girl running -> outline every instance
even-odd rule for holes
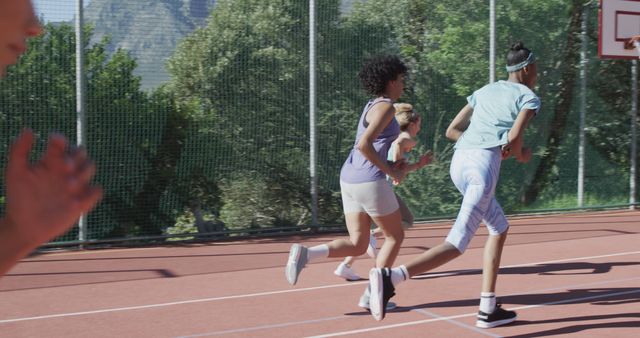
[[[391,145],[388,155],[388,160],[395,163],[399,162],[406,161],[407,155],[418,143],[415,139],[421,128],[421,118],[419,114],[413,110],[413,105],[405,103],[394,104],[395,112],[395,118],[399,125],[401,132],[398,137]],[[349,256],[335,269],[334,274],[349,281],[354,281],[362,278],[353,270],[352,265],[356,259],[354,256]],[[413,225],[414,218],[411,212],[399,195],[395,194],[400,209],[403,227],[406,229]],[[407,164],[407,173],[415,171],[431,163],[432,157],[431,153],[427,152],[421,156],[417,163]],[[377,256],[376,241],[376,237],[382,235],[382,228],[376,227],[371,233],[367,254],[373,258]]]
[[[483,276],[476,327],[489,328],[516,321],[516,313],[501,308],[500,304],[496,304],[495,288],[501,255],[509,226],[503,211],[494,197],[501,161],[513,155],[519,162],[526,163],[532,156],[531,149],[523,147],[524,132],[531,118],[536,115],[540,107],[540,100],[533,92],[537,77],[534,54],[520,42],[512,46],[507,56],[508,80],[486,85],[467,98],[468,103],[457,115],[447,129],[447,137],[457,142],[451,164],[450,173],[453,183],[464,196],[457,218],[444,242],[428,250],[407,264],[392,269],[384,268],[375,268],[370,271],[371,313],[377,321],[384,318],[386,311],[384,306],[393,295],[396,286],[411,277],[431,270],[446,263],[462,254],[482,221],[487,226],[490,235],[487,240],[484,251]]]
[[[383,229],[385,240],[376,258],[376,266],[381,268],[392,266],[404,237],[404,231],[401,225],[401,216],[396,196],[386,180],[386,175],[399,182],[406,176],[406,164],[391,165],[386,162],[391,143],[400,135],[400,128],[394,116],[393,102],[402,95],[404,88],[404,78],[407,68],[401,60],[394,56],[379,56],[368,61],[359,73],[359,77],[365,89],[375,97],[366,104],[358,123],[355,143],[341,170],[340,181],[345,219],[350,239],[338,239],[328,243],[308,248],[300,244],[292,244],[285,270],[286,278],[291,285],[296,284],[300,273],[307,263],[330,257],[358,256],[366,252],[369,242],[369,229],[372,221]],[[365,292],[359,304],[368,307],[369,292]]]

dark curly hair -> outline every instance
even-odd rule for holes
[[[404,63],[396,56],[392,55],[379,55],[371,58],[366,61],[358,75],[364,88],[367,92],[378,96],[383,94],[389,81],[396,80],[399,75],[406,74],[408,70]]]
[[[523,42],[519,41],[512,45],[507,55],[507,65],[510,66],[515,65],[524,61],[528,58],[531,53],[529,49],[524,46]]]

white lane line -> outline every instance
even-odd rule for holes
[[[501,266],[500,269],[514,268],[530,266],[546,264],[569,262],[573,261],[606,258],[629,255],[640,254],[640,251],[632,251],[630,252],[625,252],[605,255],[591,256],[572,258],[539,262],[509,265],[505,266]],[[467,269],[465,270],[461,270],[448,272],[428,274],[420,275],[412,277],[410,279],[427,279],[431,278],[451,276],[468,273],[481,272],[483,269]]]
[[[511,308],[513,310],[519,310],[524,309],[535,308],[545,306],[561,304],[565,304],[603,298],[607,298],[611,297],[631,294],[640,293],[640,287],[639,289],[620,292],[611,293],[599,295],[589,296],[564,300],[544,303],[540,304],[529,305]]]
[[[433,318],[442,319],[454,325],[488,336],[498,338],[503,338],[500,335],[494,334],[489,331],[478,328],[474,326],[468,325],[454,320],[448,319],[435,313],[422,309],[415,309],[411,311],[422,313]]]
[[[527,295],[537,294],[542,293],[546,293],[550,291],[565,290],[578,288],[583,287],[599,285],[606,284],[612,284],[640,280],[640,277],[633,277],[629,278],[613,280],[609,280],[594,282],[576,284],[550,288],[535,290],[530,292],[513,294],[508,294],[503,297],[509,297]]]
[[[567,285],[560,287],[535,290],[528,293],[507,295],[505,296],[512,296],[541,293],[557,290],[567,290],[565,289],[605,284],[614,284],[624,282],[640,280],[640,277],[635,277],[633,278],[629,278],[617,280],[610,280],[588,283]],[[343,316],[331,317],[300,322],[298,324],[310,323],[322,321],[328,321],[344,319],[352,319],[353,317],[346,315]],[[253,331],[261,329],[267,329],[271,327],[262,327],[239,329],[232,331],[236,333],[248,331]],[[232,330],[226,331],[219,331],[207,333],[203,333],[202,335],[186,336],[189,337],[195,337],[228,333]],[[433,313],[431,313],[425,310],[417,309],[413,309],[412,311],[427,313],[431,316],[440,318],[444,318]],[[287,326],[291,326],[291,322],[284,322],[286,323],[272,324],[274,328]],[[461,323],[450,320],[453,323],[457,325],[466,325]],[[482,333],[488,333],[485,330],[477,329]],[[468,327],[471,328],[478,329],[474,327]]]
[[[289,293],[310,291],[366,284],[369,282],[367,280],[362,282],[353,282],[314,287],[297,289],[293,289],[255,293],[229,296],[205,298],[163,303],[136,306],[113,308],[95,310],[78,312],[65,313],[28,317],[0,320],[0,324],[12,323],[16,322],[36,320],[76,316],[114,312],[146,309],[188,304],[218,301],[224,300],[266,296]],[[513,265],[507,267],[520,267],[534,265],[572,261],[590,259],[629,255],[639,254],[640,251],[626,252],[606,255],[583,257],[571,258],[559,260]],[[444,273],[441,275],[448,275],[453,273]],[[436,274],[426,276],[436,276]]]
[[[335,317],[331,317],[309,320],[303,321],[282,323],[244,328],[227,330],[223,331],[216,331],[212,332],[193,335],[183,336],[178,337],[181,338],[190,338],[205,337],[228,334],[237,333],[244,333],[248,332],[261,330],[266,329],[270,329],[279,328],[297,325],[311,324],[321,322],[337,320],[342,319],[351,319],[346,316],[337,316]]]
[[[207,298],[173,302],[136,306],[113,308],[79,312],[65,313],[28,317],[9,319],[0,320],[0,324],[12,323],[15,322],[46,319],[55,318],[77,316],[123,311],[146,309],[188,304],[210,302],[224,300],[245,298],[280,294],[287,293],[300,292],[349,286],[358,285],[368,283],[368,281],[363,282],[354,282],[315,287],[296,289],[264,292],[258,293],[229,296]]]
[[[467,317],[471,317],[476,315],[476,313],[468,313],[459,315],[422,320],[375,327],[363,329],[331,333],[308,337],[309,338],[332,337],[356,334],[360,333],[377,331],[394,328],[411,326],[434,322],[441,321],[449,321],[449,320]],[[621,292],[610,293],[606,294],[584,297],[570,299],[544,303],[511,308],[511,310],[518,310],[542,307],[552,305],[564,304],[611,297],[636,293],[640,293],[640,287],[639,289]]]

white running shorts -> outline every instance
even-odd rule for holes
[[[377,217],[389,215],[399,209],[398,202],[391,186],[386,179],[381,179],[376,181],[354,184],[340,182],[344,213],[352,213],[363,212],[373,217]]]

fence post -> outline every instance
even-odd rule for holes
[[[489,68],[489,82],[491,83],[495,82],[495,53],[496,27],[495,4],[495,0],[490,0],[490,33]]]
[[[309,112],[310,134],[310,163],[309,168],[310,172],[311,216],[311,225],[314,229],[318,224],[317,213],[318,215],[318,194],[317,187],[318,181],[316,169],[317,150],[316,135],[316,4],[315,0],[309,0]]]
[[[636,164],[637,144],[636,146],[637,138],[636,125],[638,109],[638,87],[637,74],[638,62],[634,59],[631,66],[632,85],[631,86],[632,95],[631,100],[632,104],[631,107],[631,134],[630,157],[630,192],[629,199],[630,209],[635,209],[636,197]]]
[[[86,88],[85,84],[83,38],[83,26],[84,22],[83,9],[83,0],[76,0],[76,86],[76,100],[77,122],[77,146],[86,146],[86,117],[85,110],[86,104],[85,94]],[[79,225],[78,240],[84,243],[87,239],[87,218],[86,214],[82,214],[79,220]]]
[[[580,81],[581,90],[580,99],[579,139],[578,160],[578,178],[577,197],[578,207],[583,207],[584,203],[584,178],[585,156],[585,130],[587,101],[587,77],[588,55],[588,34],[587,29],[589,5],[588,4],[583,7],[582,20],[581,44]]]

